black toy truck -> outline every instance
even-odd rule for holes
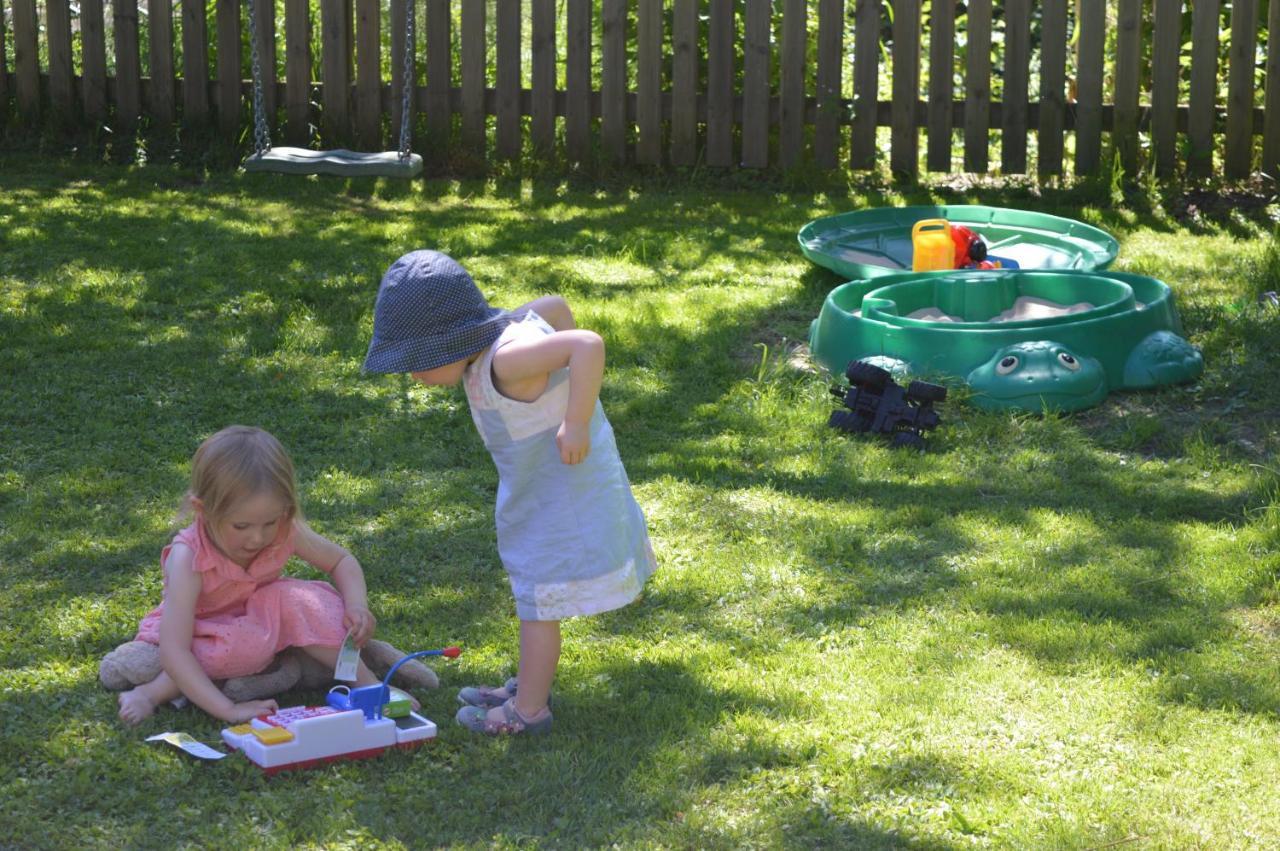
[[[841,399],[846,409],[833,411],[828,424],[847,433],[880,433],[892,435],[891,446],[923,450],[925,446],[923,432],[936,427],[941,419],[932,404],[946,400],[947,389],[943,386],[921,381],[911,381],[905,390],[894,381],[889,371],[864,361],[851,361],[846,371],[849,387],[832,387],[832,394]]]

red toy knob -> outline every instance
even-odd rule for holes
[[[456,646],[452,646],[443,648],[442,655],[449,658],[455,658],[459,656],[461,652],[460,648]]]

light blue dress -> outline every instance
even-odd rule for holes
[[[554,620],[618,609],[634,600],[657,567],[642,512],[631,492],[610,425],[598,400],[590,422],[590,450],[585,460],[575,466],[562,463],[555,439],[568,403],[569,369],[552,372],[546,389],[538,399],[527,404],[501,395],[492,382],[492,357],[499,348],[515,340],[554,333],[554,329],[532,312],[509,325],[490,349],[468,367],[463,380],[473,420],[499,471],[499,483],[495,515],[499,554],[508,573],[520,620]]]

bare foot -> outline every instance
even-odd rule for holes
[[[120,719],[125,723],[131,726],[135,726],[155,712],[156,705],[144,691],[142,687],[137,687],[131,690],[123,692],[118,697]]]

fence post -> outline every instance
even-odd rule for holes
[[[1114,112],[1112,142],[1125,174],[1136,174],[1138,167],[1138,98],[1141,56],[1142,0],[1119,0],[1117,26],[1113,92]]]
[[[367,150],[382,150],[382,119],[381,36],[381,12],[379,0],[356,0],[356,120],[360,144]],[[403,64],[402,53],[390,57],[392,65]],[[392,98],[392,112],[400,112],[399,106],[402,102]],[[401,57],[400,63],[395,62],[397,55]]]
[[[855,169],[872,169],[875,164],[878,110],[880,0],[857,0],[855,16],[854,91],[854,114],[851,135],[851,167]],[[977,0],[984,3],[990,0]]]
[[[565,132],[567,153],[570,160],[582,162],[588,157],[590,147],[591,83],[591,0],[567,0],[566,42],[566,62],[565,67],[566,89]]]
[[[106,118],[106,71],[104,15],[102,0],[82,0],[80,21],[82,44],[82,104],[85,117],[96,125]],[[3,52],[0,48],[0,65],[3,65]],[[5,99],[0,91],[0,104]]]
[[[807,15],[806,0],[785,0],[783,7],[782,38],[780,69],[780,117],[779,144],[780,164],[785,169],[795,167],[800,160],[803,142],[805,95],[805,60],[807,33]]]
[[[1195,176],[1206,176],[1211,173],[1213,164],[1213,139],[1216,115],[1217,64],[1218,60],[1219,0],[1195,0],[1193,7],[1191,73],[1189,97],[1187,174]]]
[[[311,107],[310,103],[312,58],[311,53],[311,14],[309,0],[286,0],[286,58],[285,63],[286,93],[287,137],[292,145],[306,145],[310,134]]]
[[[6,50],[6,27],[4,7],[0,4],[0,128],[4,125],[8,109],[9,89],[8,80]]]
[[[1257,6],[1255,0],[1234,0],[1232,4],[1230,45],[1228,52],[1228,87],[1224,163],[1225,176],[1229,178],[1247,177],[1252,167],[1253,141],[1254,59],[1256,40]]]
[[[1063,170],[1063,135],[1065,124],[1065,77],[1067,22],[1067,0],[1046,0],[1042,4],[1041,75],[1037,149],[1037,170],[1040,175],[1060,175]]]
[[[240,127],[241,120],[241,47],[240,0],[217,0],[215,13],[218,43],[217,58],[218,123],[220,133],[226,142],[235,144]]]
[[[1003,117],[1001,147],[1002,170],[1007,173],[1025,173],[1027,169],[1027,146],[1030,33],[1030,11],[1029,0],[1008,0],[1006,10],[1004,88],[1001,99]]]
[[[13,0],[14,56],[17,100],[20,113],[30,122],[38,118],[40,110],[40,80],[38,38],[39,25],[35,0]]]
[[[955,4],[951,2],[935,2],[931,4],[930,33],[930,74],[928,104],[928,120],[926,164],[930,171],[947,172],[951,170],[951,158],[954,87],[953,76],[955,37]]]
[[[58,122],[68,129],[72,126],[75,118],[75,98],[73,86],[73,75],[69,0],[45,0],[48,52],[49,93],[54,116]]]
[[[116,120],[115,133],[123,140],[132,135],[136,130],[141,107],[141,79],[137,0],[112,0],[113,34],[116,74],[115,110]]]
[[[707,50],[707,72],[706,161],[709,166],[723,168],[733,165],[733,137],[734,111],[733,96],[735,19],[733,0],[711,0],[709,7],[709,20]]]
[[[521,93],[521,0],[496,0],[496,122],[495,133],[496,151],[499,157],[510,160],[520,157],[522,146],[520,97]],[[625,77],[621,87],[625,93]]]
[[[1266,88],[1264,105],[1265,117],[1261,169],[1274,176],[1280,166],[1280,0],[1271,0],[1269,5],[1268,28],[1268,39],[1265,82]]]
[[[208,81],[209,77],[207,12],[203,0],[181,0],[183,19],[183,87],[184,123],[189,126],[201,126],[207,124],[209,115]]]
[[[662,133],[661,90],[663,19],[662,0],[639,0],[637,27],[637,126],[636,163],[643,165],[655,165],[661,162]]]
[[[966,170],[972,172],[984,172],[988,170],[990,133],[992,0],[969,0],[966,19],[967,49],[965,77],[965,96],[964,161]]]
[[[147,23],[149,43],[149,94],[147,108],[154,123],[169,132],[174,122],[175,110],[175,79],[173,63],[173,16],[171,0],[147,0]]]
[[[674,0],[673,10],[672,63],[672,104],[670,154],[672,165],[694,165],[697,151],[697,111],[696,92],[699,58],[698,0]],[[574,105],[572,89],[570,94],[570,106]]]
[[[816,84],[817,106],[814,133],[814,158],[820,168],[833,169],[837,166],[842,114],[842,101],[841,97],[844,31],[844,0],[820,0],[818,11],[817,57],[818,61]],[[942,4],[950,9],[950,4]]]
[[[427,131],[431,140],[429,149],[436,160],[444,162],[450,138],[452,109],[450,101],[451,85],[451,13],[449,0],[427,0],[426,41],[427,56],[426,103]],[[554,43],[551,56],[554,62]],[[541,3],[549,0],[535,0]],[[554,18],[552,24],[554,35]]]
[[[919,95],[919,55],[921,28],[921,0],[894,3],[892,92],[890,165],[893,173],[913,179],[918,175],[918,143],[917,106]]]
[[[1181,41],[1181,0],[1155,0],[1154,9],[1151,84],[1151,140],[1156,171],[1162,176],[1172,175],[1175,170],[1177,159],[1176,151],[1177,109],[1179,86],[1178,60]]]
[[[350,109],[351,61],[351,25],[352,9],[351,0],[321,0],[321,62],[323,82],[322,98],[324,143],[326,147],[338,147],[351,137]]]
[[[462,131],[465,146],[483,160],[486,146],[486,112],[485,108],[486,68],[485,3],[474,0],[467,2],[462,3],[461,34]]]
[[[1105,0],[1081,0],[1078,6],[1079,14],[1077,21],[1078,44],[1077,65],[1078,69],[1077,84],[1075,138],[1076,142],[1075,161],[1075,173],[1078,177],[1096,172],[1101,160],[1102,101],[1105,30]]]
[[[743,107],[742,146],[742,165],[747,168],[763,168],[768,166],[770,114],[770,97],[769,82],[771,59],[771,8],[768,4],[748,3],[745,10],[744,31]]]

